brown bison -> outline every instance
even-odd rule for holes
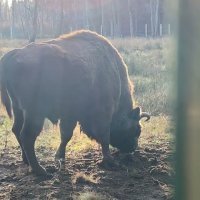
[[[107,163],[111,163],[112,159],[109,149],[109,143],[123,152],[132,152],[138,147],[138,139],[141,132],[140,119],[144,117],[150,118],[147,113],[141,113],[140,108],[133,108],[132,87],[128,77],[126,65],[116,49],[103,37],[95,33],[88,31],[80,31],[46,42],[37,44],[33,43],[28,45],[23,48],[13,50],[4,55],[0,63],[0,76],[1,95],[2,101],[6,108],[7,112],[10,117],[14,114],[14,124],[12,129],[21,147],[23,160],[26,163],[30,165],[34,173],[38,175],[46,175],[45,169],[39,165],[35,153],[34,146],[36,138],[42,129],[45,118],[47,118],[53,123],[57,123],[60,119],[61,142],[56,154],[56,158],[61,159],[65,159],[65,148],[72,136],[73,131],[78,121],[83,131],[91,138],[95,139],[102,146],[103,162]]]

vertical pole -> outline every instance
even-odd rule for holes
[[[132,16],[131,7],[130,0],[128,0],[128,4],[129,14],[129,23],[130,35],[131,39],[133,36],[133,21]]]
[[[159,29],[160,29],[159,33],[160,31],[160,37],[162,37],[163,33],[162,25],[161,23]]]
[[[148,27],[146,23],[145,25],[145,36],[147,39],[148,35]]]
[[[103,35],[103,25],[101,23],[101,29],[100,32],[101,30],[101,35]]]
[[[102,0],[101,1],[101,35],[103,35],[103,30],[104,32],[103,28],[104,30],[104,6]]]
[[[200,0],[179,0],[179,28],[178,51],[178,86],[177,109],[177,154],[176,158],[177,162],[176,167],[177,180],[176,185],[176,200],[200,200],[200,65],[200,53],[200,25],[199,21],[200,17]]]
[[[110,32],[111,38],[114,38],[114,33],[113,26],[113,22],[114,21],[110,20]]]
[[[15,27],[15,7],[16,3],[15,0],[12,0],[11,15],[11,19],[10,34],[10,39],[13,39],[13,34]]]
[[[86,22],[85,26],[88,30],[89,28],[89,23],[88,10],[88,0],[85,0],[85,10]]]
[[[10,39],[13,39],[13,28],[11,24],[10,29]]]
[[[172,35],[171,34],[171,26],[172,25],[168,24],[168,36]]]

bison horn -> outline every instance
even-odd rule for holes
[[[150,119],[150,115],[148,113],[144,112],[142,112],[140,116],[140,119],[144,118],[148,118],[144,121],[148,121]]]

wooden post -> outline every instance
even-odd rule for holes
[[[179,0],[179,28],[178,51],[178,86],[177,109],[177,154],[176,158],[177,162],[176,169],[177,178],[176,187],[176,200],[200,200],[200,22],[199,24],[200,16],[200,0]]]
[[[146,23],[145,25],[145,36],[147,39],[148,35],[148,27]]]
[[[101,35],[103,35],[103,26],[102,23],[100,29],[101,27]]]
[[[13,39],[13,28],[11,24],[10,29],[10,39]]]
[[[171,34],[171,26],[172,25],[168,24],[168,36],[172,35]]]
[[[160,36],[161,38],[163,34],[163,32],[162,25],[161,23],[159,28]]]
[[[113,21],[111,19],[110,24],[110,32],[111,38],[114,38],[114,34],[113,25]]]

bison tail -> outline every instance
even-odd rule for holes
[[[1,82],[1,101],[5,107],[8,115],[11,119],[12,118],[12,114],[11,101],[7,91],[7,89]]]

